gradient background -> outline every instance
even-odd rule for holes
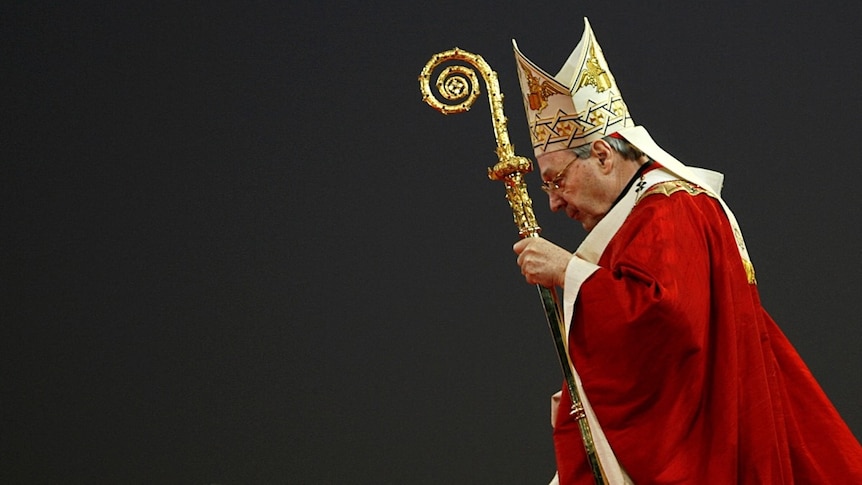
[[[726,173],[725,196],[744,229],[765,305],[786,332],[858,438],[862,433],[862,327],[858,136],[860,49],[854,2],[556,2],[340,2],[319,1],[15,3],[0,10],[2,109],[0,156],[0,427],[0,483],[423,483],[545,484],[554,469],[547,400],[562,380],[536,291],[521,278],[511,247],[517,237],[501,183],[486,180],[485,170],[497,160],[486,96],[467,114],[444,117],[422,103],[416,76],[432,54],[456,46],[482,55],[498,73],[517,153],[531,155],[510,45],[512,37],[536,63],[555,73],[582,35],[582,16],[588,16],[634,117],[677,159]],[[545,237],[573,249],[584,235],[577,224],[549,213],[535,175],[530,180]]]

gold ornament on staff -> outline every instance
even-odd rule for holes
[[[486,83],[497,146],[498,163],[487,170],[490,179],[504,182],[508,201],[521,237],[539,237],[540,228],[536,221],[524,179],[524,174],[532,171],[532,164],[529,159],[515,155],[507,130],[507,120],[503,111],[503,96],[500,90],[497,75],[482,57],[460,49],[456,48],[433,55],[419,75],[420,89],[423,95],[423,101],[443,114],[461,113],[469,110],[481,93],[476,71],[482,75]],[[563,336],[564,327],[557,295],[554,289],[537,285],[572,403],[570,414],[577,422],[590,466],[597,484],[607,484],[607,479],[599,460],[589,423],[576,384],[567,348],[567,343]],[[431,78],[434,70],[443,64],[461,61],[473,67],[458,64],[445,67],[438,75],[435,86],[442,97],[451,104],[441,102],[431,90]]]
[[[507,128],[507,119],[503,112],[503,96],[500,91],[497,75],[481,56],[456,48],[436,54],[429,60],[420,74],[419,79],[424,102],[444,114],[462,113],[469,110],[481,93],[476,71],[481,73],[487,85],[491,112],[497,145],[498,163],[487,170],[490,179],[503,181],[506,186],[507,196],[521,237],[536,236],[540,230],[535,218],[523,178],[523,174],[532,171],[532,164],[529,159],[514,155],[514,146],[510,143]],[[441,71],[435,84],[438,91],[445,100],[458,104],[445,104],[437,99],[431,89],[430,80],[433,70],[443,62],[462,61],[470,64],[474,69],[461,65],[451,65]]]

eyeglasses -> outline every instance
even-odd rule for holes
[[[542,183],[541,188],[545,193],[551,194],[560,189],[561,187],[560,183],[564,176],[564,174],[571,164],[578,160],[577,156],[570,161],[551,179]]]

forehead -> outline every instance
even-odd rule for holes
[[[537,162],[539,170],[539,173],[543,179],[547,180],[555,177],[562,168],[576,156],[571,150],[560,150],[543,154],[537,157]]]

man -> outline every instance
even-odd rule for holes
[[[541,238],[525,238],[513,246],[527,282],[564,288],[563,308],[569,355],[580,386],[601,462],[610,483],[751,483],[862,483],[862,448],[780,330],[760,304],[754,273],[736,218],[720,197],[721,175],[686,166],[661,149],[642,127],[635,126],[587,21],[583,37],[557,76],[549,76],[514,48],[534,149],[550,208],[580,222],[589,234],[574,254]],[[559,483],[594,483],[576,419],[555,409],[553,420]],[[560,395],[559,409],[571,407],[569,394]]]

